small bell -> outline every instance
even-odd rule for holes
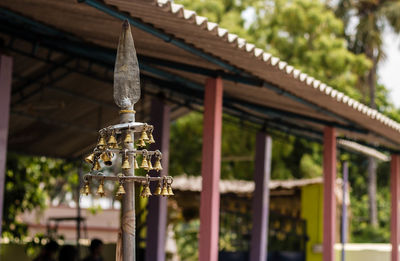
[[[90,163],[88,164],[93,164],[94,160],[95,157],[93,153],[91,154],[86,157],[85,158],[85,162]]]
[[[133,142],[132,135],[129,133],[127,133],[124,140],[124,143],[132,143]]]
[[[161,186],[161,182],[159,182],[154,192],[154,195],[161,195],[161,190],[162,192]]]
[[[141,135],[139,139],[145,141],[149,141],[149,138],[146,132],[147,131],[143,131],[142,130]]]
[[[139,169],[139,167],[138,163],[136,159],[136,155],[134,158],[134,169]]]
[[[101,149],[105,147],[103,146],[106,146],[106,143],[104,137],[101,136],[97,145],[97,147]]]
[[[168,184],[167,188],[168,194],[168,196],[173,196],[174,195],[171,184]]]
[[[169,195],[168,191],[167,186],[165,183],[162,189],[161,194],[163,196],[168,196]]]
[[[87,182],[85,182],[85,184],[81,192],[83,194],[87,196],[89,195],[90,191],[89,183]]]
[[[140,168],[142,168],[146,170],[147,170],[148,166],[149,168],[148,162],[145,156],[143,156],[143,158]]]
[[[112,165],[112,154],[107,152],[103,152],[100,157],[102,161],[103,161],[105,165],[110,166]]]
[[[125,160],[124,160],[121,168],[125,170],[132,168],[131,167],[128,159],[126,156]]]
[[[139,147],[145,147],[146,145],[145,141],[143,139],[139,139],[137,145]]]
[[[113,148],[117,143],[116,136],[115,138],[114,134],[111,134],[111,135],[108,140],[108,142],[107,142],[109,146]]]
[[[151,196],[152,194],[151,192],[148,184],[145,184],[143,187],[141,194],[142,199],[143,198],[147,198]]]
[[[101,170],[101,166],[98,160],[96,160],[94,164],[92,169],[97,171],[100,170]]]
[[[148,166],[145,170],[149,171],[153,169],[152,162],[151,163],[151,158],[149,157],[148,161],[147,159],[148,165]]]
[[[154,144],[155,142],[154,138],[153,137],[152,132],[149,132],[149,136],[148,134],[149,138],[148,144],[149,143],[150,144]]]
[[[117,191],[116,196],[119,197],[124,196],[122,195],[126,194],[125,190],[122,184],[120,182],[120,184]]]
[[[161,171],[163,169],[161,163],[161,159],[159,158],[158,157],[155,163],[155,165],[153,169],[157,171]]]
[[[101,197],[103,197],[105,194],[103,183],[103,182],[102,180],[97,190],[96,194],[100,196]]]

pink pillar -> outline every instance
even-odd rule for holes
[[[156,197],[150,197],[148,204],[147,227],[146,250],[146,261],[165,261],[165,246],[167,222],[167,198],[158,196]],[[152,101],[151,114],[151,123],[154,127],[153,135],[156,143],[151,145],[150,149],[153,150],[159,149],[162,153],[162,159],[161,161],[163,169],[160,174],[162,176],[168,176],[169,151],[170,131],[170,107],[159,98],[154,98]],[[151,190],[155,192],[156,183],[151,183]],[[157,172],[153,171],[149,173],[152,176],[158,176]]]
[[[267,261],[268,231],[269,209],[269,188],[271,168],[272,138],[265,133],[259,132],[256,137],[256,145],[255,168],[254,176],[255,186],[255,190],[253,196],[253,203],[252,207],[253,217],[253,224],[251,238],[250,261]]]
[[[222,112],[222,106],[223,86],[221,78],[207,80],[205,88],[204,107],[204,112],[202,160],[202,186],[200,206],[200,224],[199,247],[199,261],[218,261],[219,218],[220,195],[219,191],[220,171],[221,151]]]
[[[324,204],[323,215],[324,219],[323,226],[323,261],[334,261],[334,247],[336,231],[336,203],[334,190],[335,186],[336,178],[336,138],[335,129],[332,127],[325,127],[324,131],[323,160],[323,167],[324,175],[323,173],[324,183]]]
[[[400,189],[400,156],[392,154],[391,159],[391,174],[390,178],[391,192],[391,240],[392,248],[391,261],[399,261],[399,253],[398,248],[400,241],[400,228],[399,211]]]
[[[12,58],[4,55],[0,55],[0,222],[2,219],[3,208],[4,192],[5,175],[6,159],[7,150],[8,130],[9,121],[10,105],[11,89],[12,77]],[[1,225],[0,227],[0,236],[1,234]]]

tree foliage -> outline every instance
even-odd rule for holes
[[[18,216],[25,211],[31,211],[34,209],[45,209],[51,200],[56,198],[63,201],[64,196],[67,191],[73,191],[73,187],[78,185],[78,177],[76,174],[76,169],[72,163],[67,163],[62,160],[51,159],[43,157],[36,157],[24,156],[12,153],[8,153],[6,171],[4,207],[3,207],[2,236],[11,239],[21,239],[27,234],[27,224],[22,223]]]

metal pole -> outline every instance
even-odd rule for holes
[[[342,261],[345,261],[345,245],[347,241],[347,215],[346,196],[347,192],[348,176],[348,162],[344,160],[343,165],[343,176],[342,193],[343,191],[342,198],[342,219],[341,236],[342,234],[341,241],[342,245],[341,258]]]
[[[135,182],[127,182],[123,184],[125,189],[126,193],[122,201],[122,218],[121,222],[122,232],[122,243],[123,261],[132,261],[136,260],[135,247]],[[132,111],[128,113],[121,113],[120,119],[120,123],[135,122],[135,115]],[[125,176],[134,176],[134,167],[123,171]],[[123,149],[134,150],[134,143],[123,143]],[[133,166],[133,162],[134,154],[127,154],[122,156],[125,158],[123,159],[128,158],[130,165]],[[134,137],[134,132],[128,129],[125,133],[125,135],[129,133]],[[133,111],[133,107],[129,110]]]
[[[334,261],[334,249],[336,226],[336,200],[334,191],[336,180],[336,132],[333,127],[327,126],[324,130],[323,160],[324,182],[324,206],[323,215],[324,219],[323,226],[323,261]]]
[[[6,165],[7,145],[8,137],[9,119],[10,105],[12,82],[12,76],[13,60],[11,57],[0,54],[0,221],[2,221],[3,206],[4,196],[4,187],[6,176]],[[0,225],[0,236],[2,231]]]
[[[268,251],[268,233],[269,211],[269,200],[270,194],[269,187],[271,170],[272,148],[272,138],[267,134],[263,132],[258,132],[256,138],[256,151],[254,177],[255,187],[253,198],[253,203],[252,207],[253,217],[253,225],[251,237],[251,242],[250,257],[252,261],[264,261],[267,259]]]
[[[391,257],[391,261],[399,261],[399,254],[400,232],[399,206],[400,192],[400,157],[396,154],[391,154],[391,174],[390,178],[391,196],[391,242],[392,248]]]
[[[82,162],[78,168],[78,177],[77,196],[77,221],[76,219],[77,225],[77,237],[76,241],[77,253],[78,259],[80,259],[80,247],[81,229],[81,216],[80,197],[80,191],[82,179],[83,169]]]

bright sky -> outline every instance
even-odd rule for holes
[[[400,108],[400,36],[396,35],[391,32],[386,32],[384,38],[384,50],[386,54],[386,60],[381,63],[378,69],[379,82],[384,84],[390,91],[390,98],[392,102],[396,105],[396,107]]]

